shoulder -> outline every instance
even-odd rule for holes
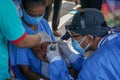
[[[5,37],[9,40],[13,41],[18,39],[24,35],[25,31],[21,22],[21,20],[19,16],[16,8],[12,1],[13,0],[9,0],[5,1],[7,0],[2,0],[0,4],[0,22],[2,27],[1,28],[1,33],[4,34]],[[17,34],[14,33],[17,32]]]
[[[98,45],[98,48],[104,45],[107,45],[105,44],[110,42],[111,44],[111,41],[120,36],[120,33],[111,33],[107,35],[101,39]]]
[[[1,0],[0,5],[0,11],[1,13],[10,14],[14,14],[12,13],[4,13],[7,12],[12,12],[17,11],[15,6],[12,0],[6,0],[8,1],[4,0]]]
[[[2,18],[2,22],[4,22],[6,20],[7,23],[7,19],[9,20],[10,17],[11,19],[14,18],[14,14],[16,16],[17,15],[17,11],[16,8],[13,2],[12,2],[12,0],[7,0],[7,1],[6,0],[1,0],[1,2],[0,2],[0,18]],[[6,18],[8,18],[6,19]]]
[[[48,24],[48,21],[47,20],[43,18],[43,19],[40,21],[45,23]]]
[[[43,18],[40,23],[41,23],[43,27],[49,27],[47,28],[48,30],[50,28],[49,24],[47,20]]]

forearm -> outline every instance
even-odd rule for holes
[[[16,44],[15,45],[19,47],[32,47],[38,44],[39,44],[41,39],[39,35],[26,35],[26,37],[20,42]]]

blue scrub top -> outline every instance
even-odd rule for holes
[[[21,19],[20,19],[15,6],[12,1],[13,0],[0,0],[0,80],[3,80],[10,77],[8,70],[8,45],[7,40],[10,40],[11,41],[19,39],[25,32],[25,31],[21,22]]]
[[[79,75],[78,80],[80,79],[87,80],[120,80],[120,73],[119,69],[120,65],[120,59],[119,61],[120,57],[120,34],[118,37],[114,38],[106,43],[104,46],[102,46],[93,53],[93,55],[92,55],[84,61],[83,65],[83,69],[81,71]]]
[[[31,69],[32,70],[37,73],[40,74],[41,74],[41,68],[42,64],[41,66],[41,60],[39,59],[34,55],[33,54],[30,48],[20,48],[11,44],[9,46],[10,55],[10,59],[11,63],[13,66],[20,65],[29,65]],[[38,29],[35,31],[33,30],[29,27],[23,22],[23,24],[27,34],[35,34],[41,31],[43,31],[47,32],[50,37],[52,41],[55,41],[55,38],[49,26],[47,21],[44,19],[42,19],[38,25]],[[18,68],[16,66],[15,68],[15,72],[17,76],[17,78],[21,79],[22,80],[26,80],[21,74]]]

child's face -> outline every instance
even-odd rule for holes
[[[51,43],[49,42],[45,42],[47,43],[42,43],[38,45],[36,45],[36,46],[32,48],[33,53],[40,59],[44,61],[48,61],[46,57],[47,46]]]

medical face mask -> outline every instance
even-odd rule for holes
[[[83,36],[85,37],[78,41],[78,42],[80,45],[85,41],[86,37],[87,36]],[[89,42],[86,47],[84,49],[86,52],[88,50],[91,44]]]
[[[75,50],[81,54],[84,54],[85,52],[85,51],[79,44],[77,40],[73,39],[72,40],[72,45]]]
[[[32,25],[34,25],[38,24],[41,20],[43,18],[44,14],[43,14],[40,16],[36,18],[34,17],[29,16],[26,12],[27,11],[23,10],[23,16],[26,22]]]

